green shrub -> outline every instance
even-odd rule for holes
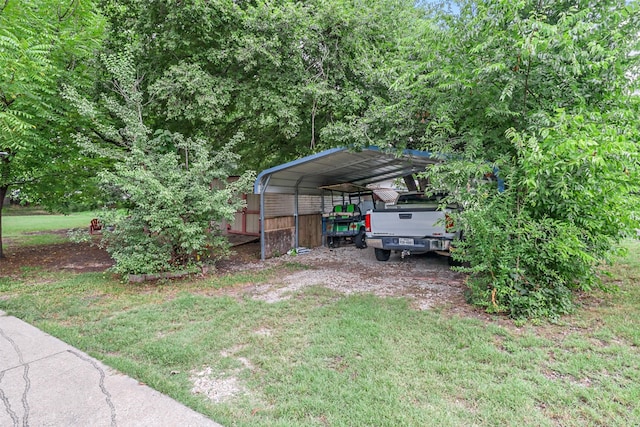
[[[219,145],[202,138],[185,138],[182,134],[163,130],[152,130],[146,126],[144,118],[144,99],[130,53],[102,57],[106,70],[112,77],[113,94],[103,96],[100,105],[96,106],[82,97],[73,88],[67,88],[65,95],[95,127],[95,132],[79,133],[75,140],[89,153],[113,165],[98,175],[108,205],[98,217],[103,225],[103,244],[116,262],[113,270],[119,273],[154,273],[181,270],[213,263],[228,255],[228,244],[218,226],[223,219],[232,220],[245,203],[241,195],[252,186],[254,172],[244,173],[231,183],[227,179],[233,174],[240,157],[231,151],[235,144],[243,139],[243,134],[237,134],[226,144],[217,149],[212,148]]]
[[[466,207],[454,220],[466,239],[458,245],[457,256],[469,263],[471,301],[490,311],[507,313],[515,318],[555,317],[573,310],[573,291],[588,291],[599,285],[598,268],[603,262],[609,262],[618,254],[617,243],[634,232],[638,224],[633,212],[639,201],[636,193],[639,170],[634,160],[635,141],[621,134],[623,122],[597,113],[569,116],[560,112],[549,121],[554,125],[534,135],[512,131],[507,132],[517,153],[513,162],[504,161],[497,175],[503,176],[506,187],[500,193],[496,183],[477,180],[467,188],[455,182],[461,173],[481,175],[488,166],[463,160],[452,161],[432,169],[431,176],[445,184],[450,176],[451,197]],[[629,136],[634,131],[628,128]]]
[[[125,209],[105,209],[100,219],[107,226],[103,238],[104,244],[116,262],[114,269],[120,273],[150,273],[182,269],[186,267],[212,264],[228,255],[228,244],[218,225],[223,219],[232,220],[235,214],[245,203],[241,196],[252,183],[253,174],[246,174],[235,182],[227,183],[231,165],[235,164],[237,156],[232,153],[230,144],[212,156],[202,141],[184,140],[181,135],[167,132],[157,132],[155,137],[142,147],[133,148],[129,156],[120,163],[116,164],[114,171],[104,172],[101,176],[105,188],[110,188],[125,201]],[[178,151],[190,153],[188,165]],[[175,151],[169,151],[171,147],[176,147]]]

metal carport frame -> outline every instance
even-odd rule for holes
[[[260,195],[261,260],[265,260],[265,202],[264,193],[294,194],[295,245],[298,246],[299,233],[298,214],[298,195],[323,195],[323,190],[319,187],[344,183],[350,183],[362,186],[404,176],[423,171],[429,165],[442,161],[430,152],[416,150],[388,151],[371,146],[357,151],[346,148],[334,148],[264,170],[258,175],[254,184],[254,193]]]

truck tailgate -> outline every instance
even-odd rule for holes
[[[430,209],[420,210],[413,209],[409,210],[399,210],[394,210],[380,211],[371,213],[371,236],[402,236],[411,237],[442,236],[446,235],[444,221],[445,212]]]

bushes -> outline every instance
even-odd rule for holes
[[[182,134],[165,130],[152,130],[145,125],[144,112],[144,97],[139,87],[143,80],[138,78],[129,53],[102,57],[106,70],[113,80],[110,84],[114,93],[102,96],[100,105],[94,105],[69,87],[64,94],[90,123],[91,131],[78,133],[75,138],[87,154],[106,159],[112,166],[99,174],[100,184],[109,202],[99,218],[106,227],[103,237],[103,243],[116,262],[114,270],[119,273],[154,273],[179,270],[214,263],[228,255],[228,245],[217,226],[223,219],[232,220],[245,203],[241,197],[251,186],[254,176],[253,172],[246,172],[233,182],[227,181],[236,168],[239,158],[232,150],[236,143],[243,140],[243,134],[237,134],[225,145],[218,149],[213,149],[214,143],[203,139],[185,138]]]
[[[617,253],[617,242],[633,233],[638,224],[634,212],[640,201],[635,191],[639,183],[636,144],[631,136],[637,131],[629,123],[598,113],[571,116],[559,112],[549,120],[552,125],[535,134],[519,133],[512,130],[506,132],[515,153],[515,158],[503,160],[499,172],[505,183],[505,191],[499,192],[495,183],[479,181],[465,190],[451,189],[452,196],[467,208],[456,218],[456,225],[463,230],[466,239],[460,245],[464,259],[469,262],[471,300],[489,311],[507,313],[516,318],[552,317],[571,312],[573,291],[588,291],[599,285],[598,268],[602,263],[611,261]],[[458,176],[461,170],[480,174],[486,165],[460,160],[435,167],[431,174],[446,183],[446,176]]]
[[[580,233],[571,225],[547,218],[535,220],[525,211],[519,211],[510,192],[494,197],[488,204],[463,212],[462,217],[467,238],[462,244],[466,260],[473,266],[470,270],[472,274],[468,282],[472,302],[492,312],[505,312],[514,317],[553,317],[570,312],[573,306],[571,291],[578,289],[586,290],[594,286],[595,280],[592,269],[596,262],[583,243],[576,237]]]
[[[154,138],[143,144],[139,142],[126,159],[116,165],[113,171],[101,173],[103,187],[113,189],[114,196],[123,198],[125,209],[107,210],[102,215],[102,222],[113,226],[113,231],[104,233],[104,244],[116,262],[114,270],[120,273],[154,273],[212,264],[228,255],[228,243],[217,226],[223,219],[232,220],[236,212],[245,206],[241,194],[247,191],[253,180],[253,174],[245,174],[234,182],[226,182],[238,157],[231,152],[232,143],[212,155],[202,141],[184,140],[181,135],[167,132],[157,132]]]

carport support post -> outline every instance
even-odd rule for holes
[[[300,178],[297,182],[295,187],[294,204],[294,214],[295,228],[294,247],[297,248],[299,247],[299,199],[299,185],[303,178]]]
[[[265,259],[265,251],[266,247],[265,240],[265,193],[271,177],[271,175],[267,175],[265,178],[264,184],[260,190],[260,236],[261,256],[261,260],[264,261]]]
[[[294,210],[295,210],[294,214],[295,228],[294,247],[297,248],[299,247],[299,226],[298,205],[298,196],[296,193],[294,203]]]
[[[322,190],[321,199],[321,215],[322,243],[322,247],[327,246],[326,242],[325,227],[324,217],[325,209],[325,192],[326,191]]]

